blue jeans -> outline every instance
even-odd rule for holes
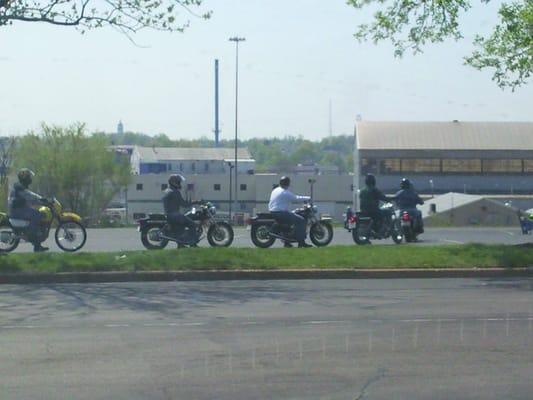
[[[183,214],[178,212],[174,212],[176,213],[171,213],[167,215],[167,220],[172,227],[175,228],[180,228],[187,227],[189,228],[191,233],[194,234],[196,231],[196,224],[189,218]]]
[[[30,224],[27,229],[28,231],[28,238],[33,245],[37,245],[41,243],[41,219],[42,217],[38,210],[30,207],[21,208],[13,209],[10,214],[10,217],[16,219],[29,220]]]
[[[305,241],[306,237],[306,222],[303,217],[292,212],[286,211],[276,211],[271,213],[276,220],[280,223],[288,225],[295,225],[295,239],[300,243]]]

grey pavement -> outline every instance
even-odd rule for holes
[[[533,392],[533,279],[434,279],[414,280],[271,281],[17,286],[0,286],[0,385],[1,399],[382,399],[530,399]]]
[[[519,228],[512,228],[504,227],[502,228],[428,228],[420,238],[422,242],[408,245],[442,245],[472,243],[499,244],[515,244],[533,242],[533,236],[522,234]],[[95,252],[105,252],[135,250],[143,250],[139,234],[135,228],[117,228],[113,229],[89,229],[87,244],[82,251]],[[250,237],[250,231],[245,228],[236,228],[235,233],[234,247],[253,247]],[[342,228],[335,228],[332,245],[355,245],[352,238],[351,234]],[[375,245],[395,245],[390,238],[386,240],[376,240],[371,243]],[[23,242],[16,251],[21,252],[31,251],[31,245]],[[45,243],[53,251],[60,251],[51,238]],[[205,239],[200,243],[200,247],[210,247]],[[175,244],[170,243],[168,248],[175,248]],[[278,240],[274,247],[280,247],[281,245]]]

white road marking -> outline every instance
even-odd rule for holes
[[[446,242],[456,244],[465,244],[465,243],[460,241],[447,239],[442,239],[443,242]]]

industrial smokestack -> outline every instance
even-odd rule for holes
[[[215,58],[215,126],[214,130],[215,136],[215,147],[219,147],[219,136],[220,132],[219,127],[219,60]]]

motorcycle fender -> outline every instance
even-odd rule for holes
[[[67,212],[61,214],[60,219],[61,222],[73,222],[82,223],[82,218],[78,215],[74,213]]]

